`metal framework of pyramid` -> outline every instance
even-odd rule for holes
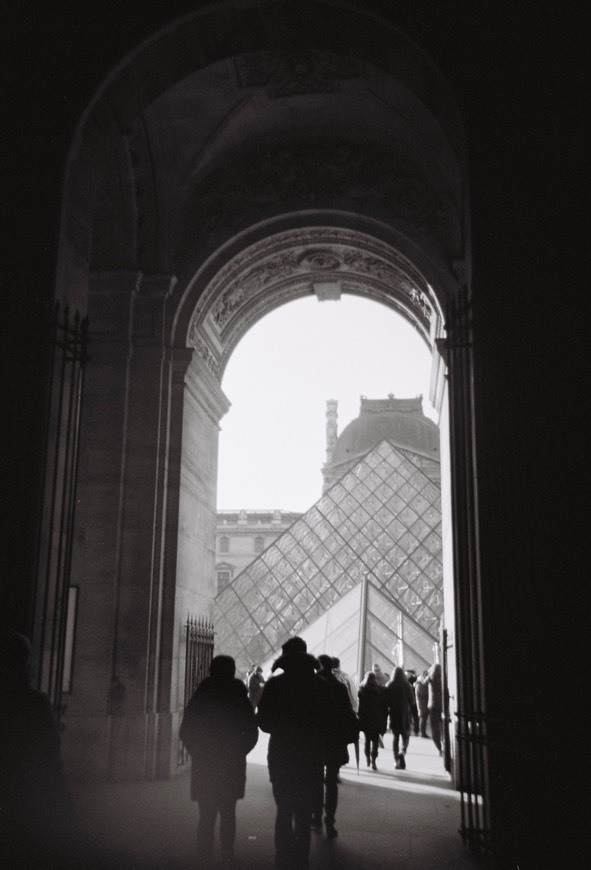
[[[219,593],[214,602],[214,622],[216,630],[216,650],[233,656],[240,671],[253,662],[265,662],[276,656],[283,642],[295,633],[305,636],[353,589],[371,591],[363,597],[360,592],[352,613],[341,616],[351,627],[351,642],[337,642],[334,632],[324,638],[324,652],[341,657],[342,665],[352,669],[346,649],[357,648],[357,663],[373,654],[381,661],[394,663],[404,651],[405,667],[425,667],[434,659],[428,645],[437,642],[443,607],[440,487],[427,473],[421,457],[384,440],[363,457],[302,516]],[[365,637],[360,657],[361,637]]]

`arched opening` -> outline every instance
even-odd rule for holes
[[[457,654],[471,676],[454,691],[467,733],[475,735],[483,703],[471,418],[469,323],[467,319],[470,256],[466,167],[461,122],[452,96],[431,62],[394,27],[343,3],[338,33],[324,26],[332,20],[334,3],[311,3],[304,34],[300,9],[248,4],[223,4],[189,16],[145,43],[110,76],[89,107],[71,149],[65,186],[58,282],[63,300],[89,314],[92,351],[87,371],[70,584],[78,586],[75,689],[69,694],[65,751],[72,768],[120,778],[168,776],[178,768],[178,732],[184,685],[183,627],[186,614],[210,617],[217,584],[214,553],[218,426],[229,404],[220,386],[224,368],[236,344],[253,323],[285,301],[313,295],[322,300],[350,293],[380,302],[403,315],[429,345],[434,359],[433,397],[444,433],[448,616]],[[125,687],[125,705],[113,703],[113,686]],[[82,750],[90,739],[97,749],[91,760]],[[474,791],[470,758],[467,788]]]
[[[447,424],[444,367],[434,339],[442,334],[442,316],[434,293],[416,269],[401,255],[365,234],[319,226],[270,236],[261,244],[241,253],[225,265],[221,273],[228,283],[216,276],[210,285],[217,289],[217,296],[208,288],[201,298],[208,307],[196,310],[189,331],[189,340],[194,342],[201,359],[209,360],[211,374],[222,373],[237,336],[244,334],[244,323],[251,323],[289,298],[339,299],[342,291],[379,302],[406,319],[432,353],[430,397],[445,428]],[[292,607],[292,594],[283,588],[283,605],[274,604],[275,613],[282,612],[283,621],[271,612],[257,615],[235,602],[236,587],[249,582],[242,573],[220,598],[221,610],[215,610],[219,644],[235,656],[240,668],[245,670],[250,661],[267,659],[292,632],[302,632],[319,612],[324,612],[353,584],[356,571],[352,563],[345,572],[345,586],[329,582],[326,572],[323,576],[332,591],[332,596],[315,581],[316,592],[306,585],[307,617],[296,607],[298,617],[285,622],[286,610]],[[447,562],[447,628],[453,636],[453,580],[451,549],[451,510],[449,502],[449,461],[445,468],[444,526],[448,531],[445,559],[441,554],[441,523],[438,518],[436,530],[424,524],[424,538],[433,530],[435,551],[422,554],[425,564],[435,555],[440,566]],[[179,538],[179,556],[182,563],[202,566],[203,575],[193,586],[200,589],[214,572],[194,538]],[[400,581],[409,564],[398,573],[386,564],[386,551],[366,556],[369,561],[355,567],[378,583],[396,573]],[[418,608],[430,632],[423,637],[425,648],[439,641],[441,609],[432,610],[426,605]],[[204,431],[208,424],[198,407],[185,411],[185,444],[194,444],[195,438],[190,432]],[[180,529],[189,528],[199,494],[197,486],[181,500]],[[265,564],[268,554],[260,559],[261,573],[271,584],[270,595],[276,600],[280,590],[279,575]],[[406,590],[416,609],[420,576],[426,584],[430,578],[411,563],[416,576],[415,588]],[[227,626],[225,613],[239,606],[241,625]],[[262,585],[255,580],[246,596],[259,603],[263,595]],[[433,652],[425,652],[414,664],[423,670]],[[332,473],[335,482],[347,469],[340,467]],[[370,567],[380,561],[382,579]],[[364,530],[363,540],[368,534],[377,539],[380,532]],[[393,519],[386,511],[383,521],[388,526]],[[425,627],[417,624],[410,631],[425,632]],[[363,668],[363,652],[358,667],[356,658],[355,670]],[[259,623],[269,624],[266,636]],[[236,523],[246,527],[246,515]],[[392,544],[384,528],[380,533]],[[302,334],[302,350],[305,354],[305,338]],[[430,461],[423,453],[420,461]],[[186,458],[188,466],[197,463]],[[334,652],[344,656],[343,649]]]
[[[264,647],[263,625],[276,637],[281,621],[285,632],[314,632],[315,643],[308,637],[309,651],[339,656],[342,666],[358,683],[374,654],[389,673],[396,663],[421,672],[432,663],[443,614],[440,478],[438,414],[430,403],[433,359],[423,338],[397,312],[369,300],[345,294],[337,301],[319,303],[313,296],[286,304],[257,323],[239,344],[226,369],[222,386],[232,405],[221,423],[218,498],[218,543],[232,533],[235,576],[231,591],[215,598],[214,609],[223,606],[222,622],[216,617],[217,643],[232,650],[241,670],[277,651]],[[366,629],[359,610],[362,579],[393,591],[393,602],[404,602],[411,625],[405,633],[402,613],[379,618]],[[401,495],[400,456],[392,464],[371,453],[384,441],[415,452],[414,485]],[[237,606],[236,594],[253,617],[255,633],[249,642],[245,623],[231,631],[224,612]],[[331,614],[333,588],[344,594],[353,589],[348,616]],[[266,546],[256,553],[244,542],[263,529]],[[362,631],[372,648],[366,652],[358,647]],[[295,621],[287,626],[287,610],[292,606]],[[272,600],[263,605],[263,584]],[[401,496],[413,505],[405,512]],[[268,508],[281,509],[277,518]],[[337,632],[328,637],[329,623]],[[413,624],[416,616],[426,627]]]

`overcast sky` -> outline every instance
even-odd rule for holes
[[[339,302],[329,301],[319,303],[314,296],[282,306],[255,325],[237,346],[224,374],[222,388],[233,405],[221,422],[218,488],[218,510],[271,509],[306,511],[320,497],[322,488],[321,468],[325,461],[326,399],[338,399],[338,434],[359,414],[360,396],[383,398],[392,392],[398,399],[422,395],[425,414],[436,419],[428,400],[431,362],[427,346],[408,322],[383,305],[345,294]]]

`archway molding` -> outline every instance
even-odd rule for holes
[[[363,296],[386,305],[405,317],[432,351],[435,339],[443,336],[443,318],[442,307],[432,286],[413,262],[391,245],[360,230],[337,225],[327,226],[320,223],[276,232],[267,224],[268,234],[229,257],[227,251],[219,252],[204,266],[203,274],[210,272],[214,263],[224,263],[201,290],[202,276],[198,273],[186,292],[182,305],[187,308],[194,304],[185,339],[206,361],[213,373],[221,379],[227,362],[236,345],[251,326],[279,305],[312,295],[320,301],[339,299],[343,293]],[[341,215],[324,214],[323,218],[342,219]],[[449,286],[439,293],[445,298]]]

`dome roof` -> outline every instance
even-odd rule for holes
[[[399,447],[407,449],[439,461],[439,430],[436,424],[424,415],[422,408],[422,398],[406,400],[390,398],[387,400],[374,402],[362,399],[360,416],[347,425],[337,440],[333,450],[330,465],[337,465],[364,454],[384,440],[388,441]]]

